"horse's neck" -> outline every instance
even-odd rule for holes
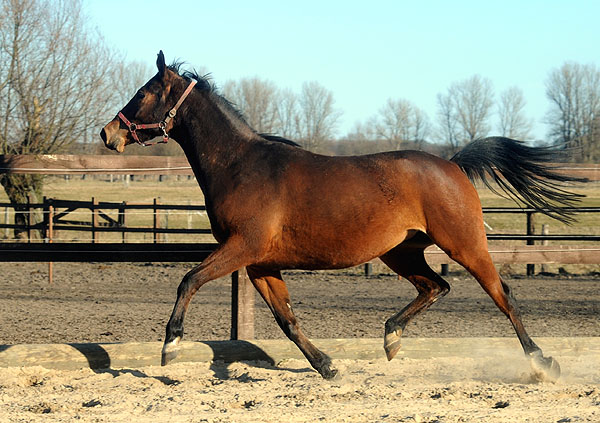
[[[232,167],[238,167],[243,163],[244,155],[251,143],[251,139],[255,134],[251,129],[232,122],[228,116],[218,110],[213,110],[214,115],[210,113],[206,114],[189,113],[185,119],[184,129],[178,138],[178,142],[182,147],[207,200],[211,201],[219,191],[224,182],[230,179]]]

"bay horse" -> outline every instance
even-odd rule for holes
[[[410,320],[449,292],[450,285],[427,265],[423,250],[434,243],[471,273],[513,325],[519,340],[535,371],[557,379],[561,369],[553,357],[546,357],[526,332],[510,288],[500,277],[489,254],[480,201],[472,180],[479,178],[489,184],[496,183],[511,196],[563,222],[572,219],[567,208],[581,197],[564,189],[564,184],[578,180],[554,172],[548,164],[555,159],[557,151],[551,148],[533,148],[511,139],[494,137],[473,141],[449,160],[419,151],[397,151],[360,156],[336,157],[314,154],[283,138],[258,133],[248,126],[240,112],[221,96],[207,79],[191,72],[180,72],[180,64],[167,66],[161,50],[157,60],[158,71],[101,131],[101,137],[108,148],[121,152],[131,143],[147,144],[153,137],[162,136],[165,143],[171,136],[183,148],[204,195],[212,232],[219,245],[209,257],[186,274],[178,287],[175,305],[167,325],[161,361],[164,366],[176,356],[184,331],[184,316],[194,294],[205,283],[245,267],[252,283],[269,307],[282,330],[298,347],[323,378],[330,379],[337,373],[329,357],[314,346],[301,330],[292,308],[289,293],[281,274],[284,269],[336,269],[359,265],[378,257],[395,272],[412,283],[418,292],[416,299],[385,322],[384,348],[389,361],[399,352],[401,334]]]

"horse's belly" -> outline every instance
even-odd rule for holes
[[[351,267],[364,263],[380,256],[404,241],[409,235],[409,230],[395,231],[374,231],[367,227],[359,231],[338,230],[333,232],[325,230],[311,236],[303,236],[283,237],[273,250],[270,260],[276,268],[293,268],[310,270],[325,269],[337,269]]]

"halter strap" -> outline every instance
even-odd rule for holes
[[[121,111],[118,114],[118,116],[128,128],[134,140],[139,144],[145,146],[150,146],[159,143],[167,143],[169,138],[166,128],[168,124],[175,116],[178,109],[189,94],[197,82],[196,80],[192,80],[173,108],[168,113],[164,120],[160,122],[148,124],[137,124],[129,121]],[[136,132],[139,129],[157,129],[155,128],[161,129],[163,133],[162,141],[154,142],[141,142]]]

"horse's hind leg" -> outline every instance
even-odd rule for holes
[[[463,245],[462,250],[455,250],[455,253],[451,253],[451,257],[463,266],[473,275],[499,308],[509,319],[514,328],[525,354],[531,359],[532,365],[536,371],[552,381],[560,376],[560,365],[551,357],[544,357],[542,351],[530,337],[524,327],[518,307],[510,288],[501,278],[496,269],[486,248],[472,248],[468,252]],[[471,242],[472,247],[478,243]],[[486,244],[482,242],[480,246]]]
[[[407,324],[418,314],[424,311],[440,298],[447,294],[450,289],[449,284],[429,267],[424,258],[424,253],[422,249],[416,250],[402,251],[398,247],[380,257],[385,264],[401,276],[407,279],[414,285],[418,292],[417,298],[404,308],[386,321],[385,326],[384,348],[389,361],[397,354],[401,346],[401,335]]]
[[[254,266],[248,266],[247,271],[250,279],[269,307],[279,325],[288,338],[296,344],[311,364],[313,368],[319,372],[323,378],[328,379],[334,378],[338,371],[332,367],[330,358],[314,346],[301,330],[292,309],[289,293],[279,271],[271,271]]]

